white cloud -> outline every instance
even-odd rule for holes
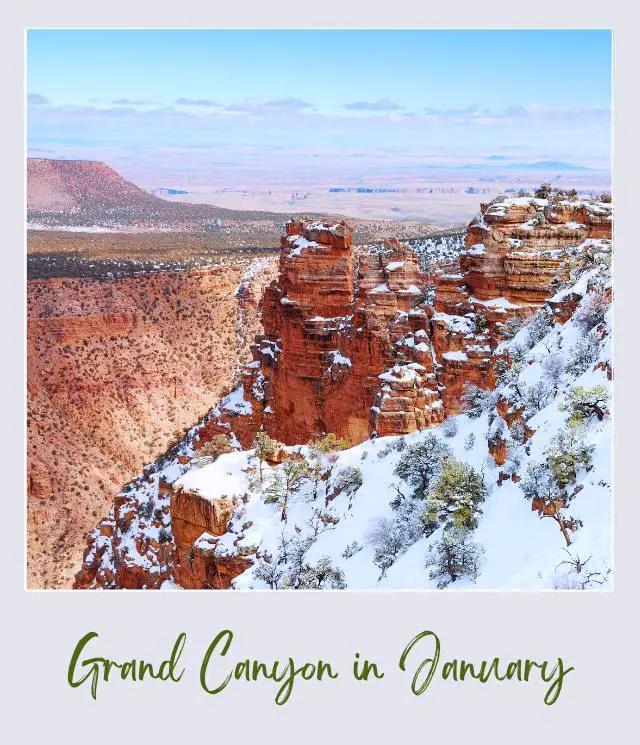
[[[226,107],[226,111],[248,113],[256,115],[267,115],[277,113],[296,113],[316,108],[311,104],[297,98],[271,99],[253,98],[249,98],[242,102],[232,104]]]
[[[51,104],[50,103],[49,99],[42,95],[37,93],[32,94],[27,94],[27,103],[38,106]]]
[[[342,108],[349,110],[362,111],[396,111],[403,108],[395,102],[387,98],[377,100],[373,102],[358,101],[349,103],[343,105]]]
[[[181,97],[175,100],[175,104],[180,105],[186,106],[207,107],[221,107],[221,104],[217,102],[207,98],[192,99],[190,98]]]

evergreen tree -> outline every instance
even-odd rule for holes
[[[567,363],[565,367],[565,372],[576,377],[583,373],[597,360],[599,353],[599,344],[593,333],[589,333],[579,339],[575,345],[570,350]]]
[[[274,456],[278,446],[277,441],[268,436],[266,432],[260,429],[257,433],[252,444],[259,466],[259,479],[260,487],[262,488],[264,480],[263,479],[263,462]]]
[[[443,588],[461,578],[468,578],[474,582],[477,578],[483,550],[480,545],[472,541],[470,530],[459,527],[454,527],[444,530],[441,538],[426,556],[426,567],[431,569],[429,578],[437,580],[437,587]]]
[[[295,460],[291,459],[284,462],[281,467],[274,474],[265,492],[265,502],[270,503],[277,503],[281,509],[281,520],[286,522],[287,518],[288,506],[290,497],[299,490],[303,482],[308,476],[309,472],[307,463],[303,460]]]
[[[571,523],[579,524],[579,521],[571,520],[564,512],[578,490],[571,488],[576,482],[580,469],[590,467],[593,447],[585,445],[580,428],[570,426],[561,431],[551,442],[545,454],[543,462],[530,464],[527,469],[525,477],[521,483],[521,489],[526,499],[533,500],[540,516],[552,518],[558,525],[568,546],[571,542],[568,528]]]
[[[413,489],[413,497],[421,499],[425,498],[434,480],[441,471],[443,458],[451,453],[451,449],[443,443],[432,433],[427,433],[423,440],[405,449],[396,466],[394,473],[400,478],[408,483]]]
[[[414,543],[424,535],[424,530],[420,517],[421,511],[418,503],[410,503],[405,500],[393,518],[380,518],[375,521],[367,536],[367,541],[374,550],[374,564],[381,569],[381,579],[393,563],[402,554]]]
[[[609,413],[606,405],[608,402],[608,392],[606,387],[602,386],[597,386],[591,389],[586,389],[580,386],[572,388],[569,392],[567,405],[566,403],[559,408],[564,411],[568,410],[571,412],[570,425],[578,425],[595,415],[600,422]]]
[[[444,463],[440,474],[426,500],[426,519],[445,523],[446,527],[454,527],[475,528],[480,510],[480,504],[485,500],[486,490],[481,475],[464,463],[448,457]]]
[[[346,584],[344,574],[339,568],[334,567],[329,556],[324,555],[315,566],[305,566],[300,574],[299,583],[299,589],[346,589]]]

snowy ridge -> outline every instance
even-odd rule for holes
[[[122,493],[137,503],[135,520],[125,530],[114,557],[113,541],[97,528],[94,545],[104,571],[123,561],[137,563],[144,572],[166,576],[164,587],[174,586],[170,561],[161,562],[157,546],[172,542],[167,484],[183,487],[207,500],[232,497],[235,509],[225,533],[218,538],[204,532],[194,544],[215,547],[214,557],[249,556],[253,564],[231,582],[234,589],[341,589],[345,588],[464,589],[600,589],[612,587],[611,417],[612,413],[610,241],[590,240],[566,252],[566,282],[544,306],[493,352],[497,381],[495,391],[467,390],[464,413],[447,419],[441,425],[409,435],[370,439],[352,448],[330,435],[312,444],[286,447],[271,442],[281,455],[271,460],[261,451],[239,449],[213,458],[200,456],[194,447],[199,426]],[[399,381],[421,372],[418,364],[387,371],[379,378]],[[218,406],[241,411],[246,401],[233,393]],[[331,352],[333,364],[348,364],[338,350]],[[447,571],[445,558],[453,559],[454,572]]]

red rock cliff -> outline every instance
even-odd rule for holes
[[[262,317],[265,334],[253,346],[253,361],[245,368],[243,386],[221,403],[217,431],[233,430],[243,447],[249,447],[255,433],[262,425],[273,437],[287,444],[305,442],[324,432],[333,432],[355,444],[367,438],[373,430],[380,434],[407,433],[442,420],[429,342],[429,323],[424,296],[427,277],[420,272],[414,251],[392,240],[383,253],[354,255],[350,233],[345,224],[329,225],[291,220],[282,239],[278,278],[265,291]]]
[[[459,413],[465,382],[489,389],[494,386],[491,353],[503,339],[504,324],[512,317],[526,318],[534,313],[550,295],[550,285],[559,270],[564,248],[577,245],[590,238],[611,237],[612,205],[592,200],[537,199],[530,197],[507,198],[499,197],[488,205],[481,205],[481,211],[469,225],[465,241],[466,250],[460,259],[460,270],[453,274],[444,274],[436,278],[435,313],[431,322],[433,344],[444,409],[447,415]]]

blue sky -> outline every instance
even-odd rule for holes
[[[609,158],[611,81],[611,37],[609,31],[183,31],[35,30],[28,33],[29,146],[31,151],[78,157],[79,150],[107,160],[109,156],[158,158],[163,149],[290,148],[329,150],[358,147],[373,150],[439,150],[443,154],[469,150],[488,153],[513,148],[537,158],[561,158],[603,166]]]

